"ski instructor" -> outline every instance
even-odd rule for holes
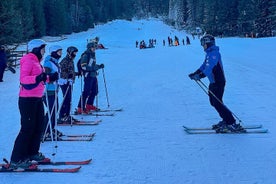
[[[239,124],[237,124],[235,119],[231,111],[224,105],[222,100],[226,81],[224,73],[223,66],[220,53],[219,51],[219,47],[215,45],[215,38],[211,35],[206,34],[202,37],[200,41],[203,48],[206,53],[205,59],[203,63],[200,68],[193,73],[189,74],[190,79],[197,81],[204,77],[208,77],[210,83],[209,88],[208,94],[210,103],[216,110],[219,114],[222,119],[219,123],[212,126],[212,128],[218,133],[237,132],[244,131],[243,127]]]

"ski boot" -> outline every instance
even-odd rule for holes
[[[6,165],[2,166],[2,169],[13,170],[20,170],[29,169],[33,170],[37,169],[37,165],[32,163],[29,159],[25,159],[27,160],[15,162],[11,161],[12,162],[5,164]]]
[[[232,124],[225,124],[218,128],[216,130],[217,133],[239,133],[246,132],[246,130],[239,124],[234,123]]]
[[[86,107],[87,110],[90,111],[99,111],[100,109],[95,106],[87,104]]]
[[[226,122],[222,120],[222,121],[219,122],[219,123],[212,125],[212,129],[214,130],[218,129],[224,125],[226,124]]]
[[[79,109],[76,109],[74,113],[75,115],[84,114],[89,114],[89,111],[86,109],[83,110],[82,108],[77,108]]]
[[[39,152],[40,153],[31,156],[30,159],[32,161],[46,162],[50,162],[50,158],[45,157],[43,154]]]

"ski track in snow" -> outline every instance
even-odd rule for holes
[[[275,117],[276,107],[275,96],[275,73],[276,69],[275,54],[276,38],[251,39],[241,38],[217,38],[217,44],[220,48],[227,80],[224,98],[226,105],[241,119],[244,124],[260,124],[269,129],[269,134],[221,135],[187,135],[183,130],[182,125],[191,126],[208,126],[219,121],[218,115],[209,104],[208,97],[196,83],[188,78],[188,74],[195,71],[203,62],[204,54],[198,39],[192,40],[190,46],[162,47],[162,40],[168,37],[179,36],[180,40],[186,36],[186,32],[179,32],[155,19],[126,21],[119,20],[98,26],[85,32],[66,35],[67,39],[56,42],[49,42],[49,46],[56,43],[63,47],[63,57],[67,47],[73,45],[79,48],[75,63],[86,48],[86,40],[99,35],[100,41],[109,49],[96,51],[97,63],[105,63],[105,74],[111,108],[122,107],[125,111],[116,113],[115,117],[98,117],[104,121],[97,126],[58,127],[62,132],[70,134],[84,134],[96,132],[96,136],[92,142],[57,142],[58,148],[54,149],[55,143],[46,142],[41,145],[41,151],[55,161],[62,160],[77,160],[93,158],[91,165],[84,165],[77,174],[23,173],[1,173],[1,180],[2,184],[23,183],[34,184],[39,183],[43,184],[64,182],[68,184],[72,183],[95,183],[99,184],[116,183],[149,184],[153,183],[218,184],[228,184],[239,183],[243,184],[264,183],[270,184],[275,183],[276,176]],[[4,76],[5,83],[1,83],[0,91],[1,115],[0,125],[2,132],[0,136],[0,157],[10,158],[14,142],[20,127],[20,117],[17,102],[18,98],[19,74],[19,68],[17,74],[6,72]],[[157,48],[142,50],[135,48],[135,41],[144,39],[148,43],[149,38],[157,38]],[[103,108],[107,107],[103,78],[101,70],[98,77],[99,81],[99,106]],[[81,88],[80,79],[76,79],[73,95],[73,109],[77,106]],[[98,119],[95,117],[82,117],[86,119]],[[51,153],[56,153],[56,157],[51,157]],[[203,79],[204,84],[208,84],[207,80]]]

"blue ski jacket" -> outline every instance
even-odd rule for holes
[[[205,76],[207,76],[210,82],[210,83],[223,84],[226,82],[224,73],[223,66],[221,59],[221,57],[218,46],[213,45],[205,50],[206,53],[205,60],[199,69]]]

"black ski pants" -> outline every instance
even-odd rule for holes
[[[221,83],[217,84],[216,83],[212,83],[209,85],[209,99],[210,103],[216,110],[219,114],[222,119],[228,124],[233,124],[235,121],[235,119],[232,114],[230,110],[224,105],[222,100],[224,92],[225,83]],[[213,94],[210,93],[211,91]],[[220,101],[218,101],[219,98]],[[215,95],[216,97],[213,96]],[[217,99],[216,98],[217,96]]]
[[[73,86],[68,82],[69,83],[60,86],[62,91],[63,97],[64,98],[63,101],[60,111],[59,117],[60,119],[66,117],[70,115],[71,107],[72,96],[72,92]]]
[[[89,105],[93,105],[94,103],[95,98],[98,93],[98,82],[97,77],[85,77],[84,80],[84,89],[82,93],[82,99],[80,98],[78,105],[79,108],[85,109],[85,105],[87,104]]]
[[[11,161],[15,162],[22,161],[29,158],[30,156],[38,154],[40,146],[40,142],[43,129],[44,111],[43,101],[42,98],[28,97],[19,97],[18,106],[19,104],[19,109],[21,117],[21,128],[19,133],[15,141],[14,146],[11,157]]]

